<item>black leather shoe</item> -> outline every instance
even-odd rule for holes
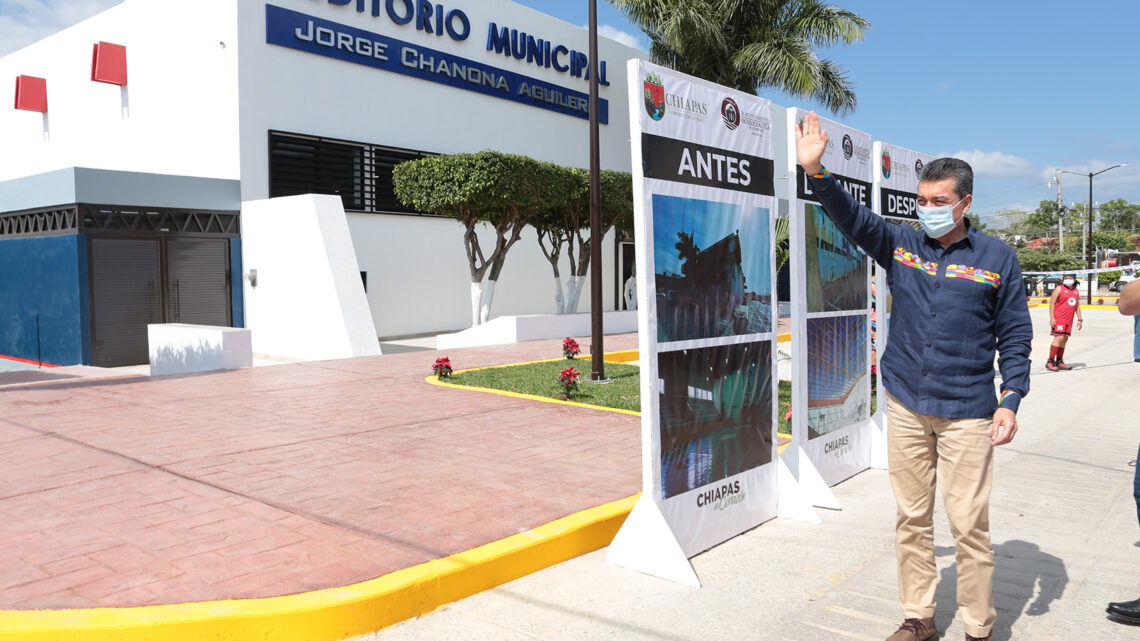
[[[1113,602],[1108,604],[1107,608],[1107,612],[1140,618],[1140,599],[1126,602]]]
[[[1106,609],[1110,619],[1117,622],[1135,625],[1140,625],[1140,599],[1127,602],[1117,602],[1109,603]]]
[[[1111,621],[1128,625],[1140,626],[1140,618],[1136,618],[1117,614],[1109,612],[1107,618]]]

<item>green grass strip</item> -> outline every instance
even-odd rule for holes
[[[580,403],[633,411],[640,411],[639,367],[624,364],[606,363],[603,370],[610,383],[597,383],[590,381],[591,363],[589,359],[578,358],[504,366],[459,372],[444,380],[452,384],[488,388],[555,399],[559,399],[563,389],[559,383],[559,373],[570,366],[581,374],[581,380],[576,391],[571,391],[568,400]]]
[[[572,391],[568,401],[640,412],[640,391],[639,370],[637,366],[613,363],[605,363],[605,374],[612,382],[601,384],[589,381],[591,366],[590,360],[582,358],[501,366],[460,372],[446,379],[447,383],[507,391],[517,393],[559,399],[562,389],[558,382],[559,372],[568,367],[573,367],[581,373],[582,380],[577,391]],[[778,430],[780,434],[791,435],[791,427],[785,416],[791,402],[791,382],[779,381]]]

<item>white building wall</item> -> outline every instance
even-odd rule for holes
[[[196,0],[192,2],[126,0],[121,4],[0,59],[0,87],[11,92],[17,75],[39,76],[47,79],[48,115],[11,109],[11,93],[6,93],[8,107],[0,109],[0,135],[5,153],[0,154],[0,181],[76,166],[116,170],[233,179],[239,178],[237,87],[237,0]],[[102,40],[127,47],[128,84],[126,88],[90,81],[93,45]]]
[[[378,337],[387,337],[462,329],[470,326],[470,272],[462,241],[462,225],[455,220],[435,217],[348,214],[348,221],[360,269],[367,272],[367,295]],[[529,227],[507,256],[491,309],[491,316],[554,313],[553,272],[538,248],[535,231]],[[603,300],[606,311],[614,309],[614,282],[613,231],[603,241]],[[588,278],[577,311],[590,311],[590,289]],[[484,248],[493,247],[493,231],[488,228],[479,233]],[[564,256],[560,263],[564,287],[567,273]]]
[[[529,156],[569,166],[588,167],[588,120],[390,72],[266,43],[265,2],[242,2],[238,8],[241,28],[241,153],[243,201],[268,197],[268,131],[275,130],[439,153],[473,152],[488,149]],[[349,224],[361,269],[368,272],[368,297],[379,337],[461,329],[470,326],[470,278],[462,240],[462,226],[453,220],[411,216],[349,213]],[[398,26],[382,10],[379,17],[355,11],[355,2],[340,7],[321,0],[272,0],[274,5],[463,57],[585,93],[587,81],[486,50],[488,24],[492,22],[553,40],[578,51],[589,51],[586,30],[506,0],[455,0],[444,4],[446,10],[461,8],[470,19],[471,35],[461,42],[416,31],[413,24]],[[538,249],[532,229],[510,250],[493,300],[492,316],[554,312],[552,271]],[[630,170],[629,123],[625,85],[626,59],[645,54],[600,37],[600,59],[607,61],[608,86],[599,87],[600,97],[609,101],[608,124],[601,126],[601,166],[607,169]],[[603,242],[604,309],[613,309],[613,233]],[[578,311],[589,310],[589,287],[583,293]]]
[[[473,152],[490,148],[581,168],[588,165],[588,120],[444,85],[266,43],[265,0],[197,0],[193,2],[126,0],[109,10],[0,59],[0,82],[12,88],[15,76],[23,74],[48,78],[49,115],[46,121],[37,113],[0,108],[0,181],[74,167],[241,180],[241,201],[259,200],[268,197],[268,131],[277,130],[439,153]],[[361,268],[369,272],[368,295],[377,336],[460,330],[470,325],[470,279],[458,222],[430,217],[349,213],[349,225]],[[584,29],[506,0],[452,0],[444,9],[462,9],[471,21],[471,36],[461,43],[394,24],[382,9],[381,16],[355,12],[355,3],[339,6],[323,0],[271,0],[272,4],[446,52],[584,93],[589,92],[586,80],[487,51],[487,29],[491,21],[586,52],[589,40]],[[508,254],[492,308],[492,315],[554,313],[552,271],[537,246],[531,229]],[[644,54],[602,37],[598,42],[609,85],[600,87],[600,97],[609,101],[608,124],[601,126],[601,165],[607,169],[630,170],[625,60]],[[100,39],[127,47],[129,83],[126,88],[90,81],[91,49]],[[614,309],[613,233],[603,243],[604,309]],[[578,311],[589,310],[589,286],[581,295]],[[284,242],[282,237],[252,240]],[[248,243],[252,229],[242,230]]]
[[[252,331],[252,352],[269,356],[303,360],[346,358],[380,354],[371,322],[340,199],[325,195],[303,195],[244,202],[242,208],[243,227],[247,235],[242,244],[243,270],[248,274],[257,269],[256,286],[247,277],[243,285],[247,327]]]

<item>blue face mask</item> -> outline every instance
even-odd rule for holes
[[[927,235],[932,238],[940,238],[953,230],[956,225],[953,215],[953,210],[964,198],[953,205],[948,205],[937,207],[917,206],[917,212],[919,221]]]

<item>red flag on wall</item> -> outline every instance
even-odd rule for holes
[[[91,80],[123,86],[127,84],[127,69],[126,50],[125,46],[100,41],[94,45],[92,64]]]
[[[46,113],[47,109],[46,79],[32,76],[21,75],[16,78],[15,109],[34,111]]]

